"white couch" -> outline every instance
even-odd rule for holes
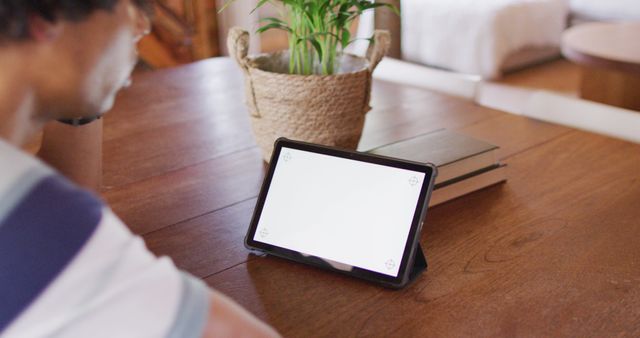
[[[640,0],[570,0],[570,5],[572,22],[577,23],[587,21],[627,21],[631,20],[636,21],[640,21]]]
[[[462,73],[480,75],[484,78],[497,78],[505,71],[519,68],[559,56],[561,36],[565,28],[571,23],[599,20],[640,20],[640,0],[401,0],[402,18],[402,59],[412,62]],[[373,13],[369,12],[361,17],[358,33],[359,38],[369,38],[373,31]],[[368,43],[360,40],[350,47],[348,51],[363,55]]]
[[[566,28],[569,9],[567,0],[401,0],[402,18],[402,56],[405,60],[465,73],[480,75],[484,78],[494,78],[500,76],[504,68],[510,68],[517,65],[508,65],[510,57],[518,53],[533,52],[534,60],[558,54],[562,32]],[[531,62],[530,58],[524,57],[520,63]],[[547,52],[539,55],[534,53],[541,50]]]

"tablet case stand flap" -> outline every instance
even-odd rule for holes
[[[415,254],[414,262],[413,266],[409,275],[409,280],[411,281],[415,279],[418,275],[426,269],[428,265],[422,249],[420,244],[419,243]]]

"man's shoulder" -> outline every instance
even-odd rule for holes
[[[100,200],[92,194],[74,185],[37,160],[0,141],[0,162],[3,168],[0,178],[0,255],[0,271],[11,271],[11,278],[0,278],[0,298],[6,302],[0,309],[0,331],[25,308],[30,304],[73,258],[91,236],[100,222],[104,206]]]
[[[168,258],[156,258],[146,247],[142,239],[134,234],[92,193],[76,186],[36,159],[0,141],[0,164],[2,169],[0,199],[0,228],[0,298],[3,302],[0,308],[0,336],[52,336],[87,337],[98,327],[104,336],[148,336],[193,337],[201,335],[208,311],[208,290],[202,281],[180,272]]]
[[[6,204],[6,199],[16,195],[24,190],[28,189],[30,185],[38,181],[42,178],[50,175],[54,175],[54,171],[38,159],[16,148],[0,139],[0,165],[2,169],[2,175],[0,175],[0,200]]]
[[[22,223],[29,221],[34,223],[45,221],[50,224],[60,218],[73,223],[75,218],[86,223],[88,216],[93,221],[100,216],[103,203],[92,193],[77,186],[38,159],[8,144],[0,139],[0,162],[2,166],[2,175],[0,175],[0,230],[11,221],[18,221]]]

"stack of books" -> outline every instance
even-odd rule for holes
[[[492,185],[506,181],[506,165],[500,163],[497,157],[498,146],[464,135],[443,129],[368,150],[368,152],[379,155],[404,159],[418,162],[431,163],[437,166],[438,174],[429,205],[434,206]]]

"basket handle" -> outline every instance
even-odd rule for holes
[[[372,77],[371,75],[379,63],[386,54],[389,48],[391,39],[388,30],[375,30],[372,40],[368,48],[366,56],[369,63],[368,69],[369,71],[369,75],[367,79],[367,89],[364,104],[365,108],[364,111],[365,115],[371,108],[370,103],[370,99],[372,87]]]
[[[248,75],[249,63],[248,55],[249,45],[249,33],[241,28],[239,27],[233,27],[228,31],[227,46],[230,55],[242,69]]]
[[[251,75],[249,71],[250,65],[250,59],[248,58],[249,42],[250,36],[248,32],[239,27],[232,27],[229,31],[227,41],[228,50],[231,58],[235,60],[245,74],[246,82],[246,90],[247,102],[251,116],[257,118],[261,118],[261,114],[259,113]]]
[[[372,73],[378,64],[386,54],[389,49],[391,39],[390,34],[387,30],[375,30],[372,40],[368,48],[367,53],[367,58],[369,62],[369,71]]]

